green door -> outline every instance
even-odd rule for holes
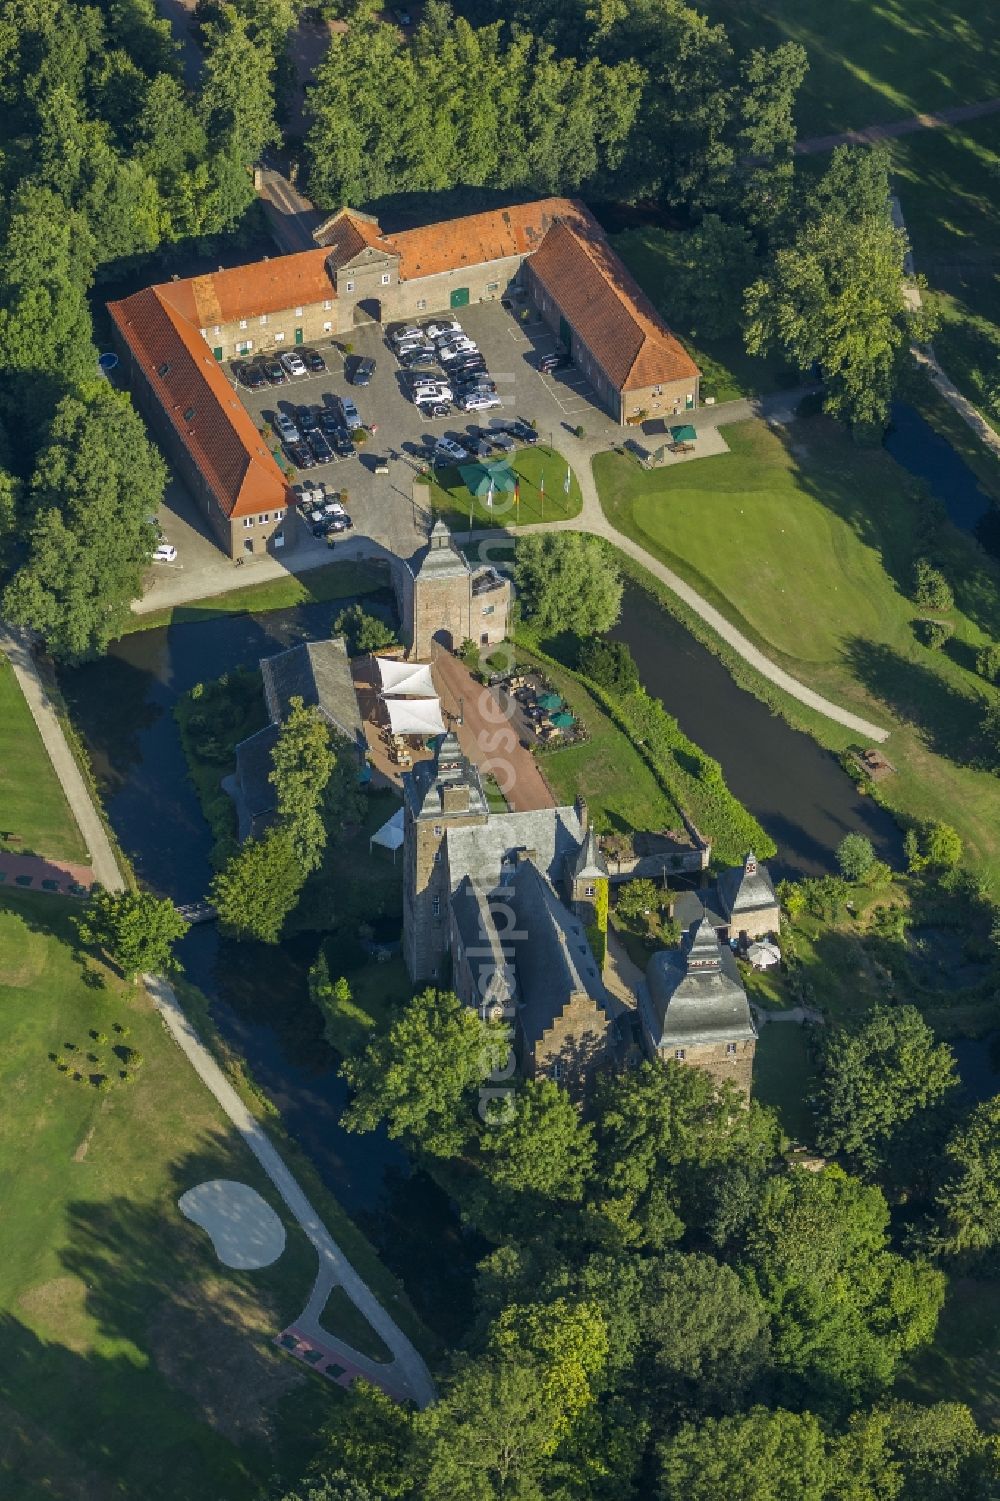
[[[303,331],[301,327],[295,329],[294,334],[294,341],[296,345],[301,345],[303,342]]]
[[[221,362],[223,358],[223,349],[221,346],[213,348],[213,354],[216,361]]]
[[[470,292],[468,287],[455,288],[450,295],[450,307],[453,309],[463,307],[468,305],[470,300]]]

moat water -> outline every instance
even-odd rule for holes
[[[274,948],[228,943],[210,926],[191,931],[181,954],[190,977],[207,995],[219,1030],[245,1059],[330,1188],[404,1282],[416,1304],[446,1339],[461,1329],[471,1281],[472,1251],[445,1196],[383,1133],[352,1136],[338,1124],[347,1094],[333,1055],[319,1038],[317,1018],[307,999],[305,978],[319,939],[306,934]],[[222,616],[126,636],[101,660],[60,673],[62,687],[92,759],[113,828],[139,875],[152,889],[184,902],[203,897],[211,877],[210,834],[188,774],[172,707],[187,689],[306,638],[324,635],[343,601],[249,616]],[[629,586],[616,636],[630,645],[646,687],[674,714],[687,734],[720,762],[729,785],[777,843],[776,875],[817,874],[832,870],[835,848],[848,831],[866,833],[884,858],[899,863],[900,833],[890,817],[856,791],[834,756],[792,728],[734,683],[723,665],[640,589]],[[942,500],[954,502],[960,490],[934,447],[908,442],[909,468],[919,452],[933,452],[933,463],[923,475]],[[975,507],[970,502],[956,522],[973,529]]]

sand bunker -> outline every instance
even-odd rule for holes
[[[286,1239],[285,1229],[278,1216],[257,1191],[248,1185],[230,1180],[210,1180],[202,1183],[181,1196],[177,1204],[184,1215],[207,1232],[220,1262],[234,1269],[256,1269],[272,1264],[283,1252]]]

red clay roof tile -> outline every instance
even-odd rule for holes
[[[400,255],[400,275],[403,280],[413,280],[466,266],[470,267],[509,257],[530,254],[539,248],[549,228],[562,218],[585,229],[597,230],[596,222],[581,203],[564,198],[550,198],[459,218],[386,236],[386,240]]]
[[[283,475],[199,331],[160,295],[164,289],[153,287],[108,306],[109,313],[147,377],[164,410],[227,516],[239,517],[287,507],[289,491]]]
[[[628,391],[699,375],[698,368],[634,281],[601,232],[580,231],[578,227],[562,222],[551,227],[540,249],[531,256],[531,270],[619,391]]]
[[[211,332],[213,327],[285,309],[334,299],[336,293],[326,266],[327,251],[325,246],[312,250],[286,255],[181,281],[165,283],[156,289],[163,300],[190,322]]]

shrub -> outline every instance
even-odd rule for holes
[[[582,424],[578,424],[573,430],[574,436],[578,439],[583,439],[585,436],[585,430]]]
[[[913,597],[916,603],[925,608],[937,610],[947,610],[952,608],[954,602],[951,588],[944,574],[926,558],[919,558],[914,565],[914,576]]]
[[[628,646],[624,642],[607,640],[599,637],[589,637],[582,642],[579,654],[579,671],[610,692],[622,697],[635,691],[640,685],[638,670]]]
[[[353,430],[351,434],[351,438],[356,447],[362,446],[368,441],[369,433],[367,429],[360,427]]]
[[[1000,684],[1000,643],[991,642],[979,649],[976,656],[975,665],[977,674],[992,684]]]
[[[844,879],[853,882],[863,881],[875,863],[875,853],[871,841],[863,835],[851,833],[842,840],[837,850],[837,862]]]
[[[920,642],[931,650],[939,650],[951,636],[951,627],[946,623],[938,620],[920,619],[915,622],[915,631]]]
[[[205,686],[202,682],[198,682],[191,687],[190,694],[191,699],[196,701],[202,698],[205,692]]]

